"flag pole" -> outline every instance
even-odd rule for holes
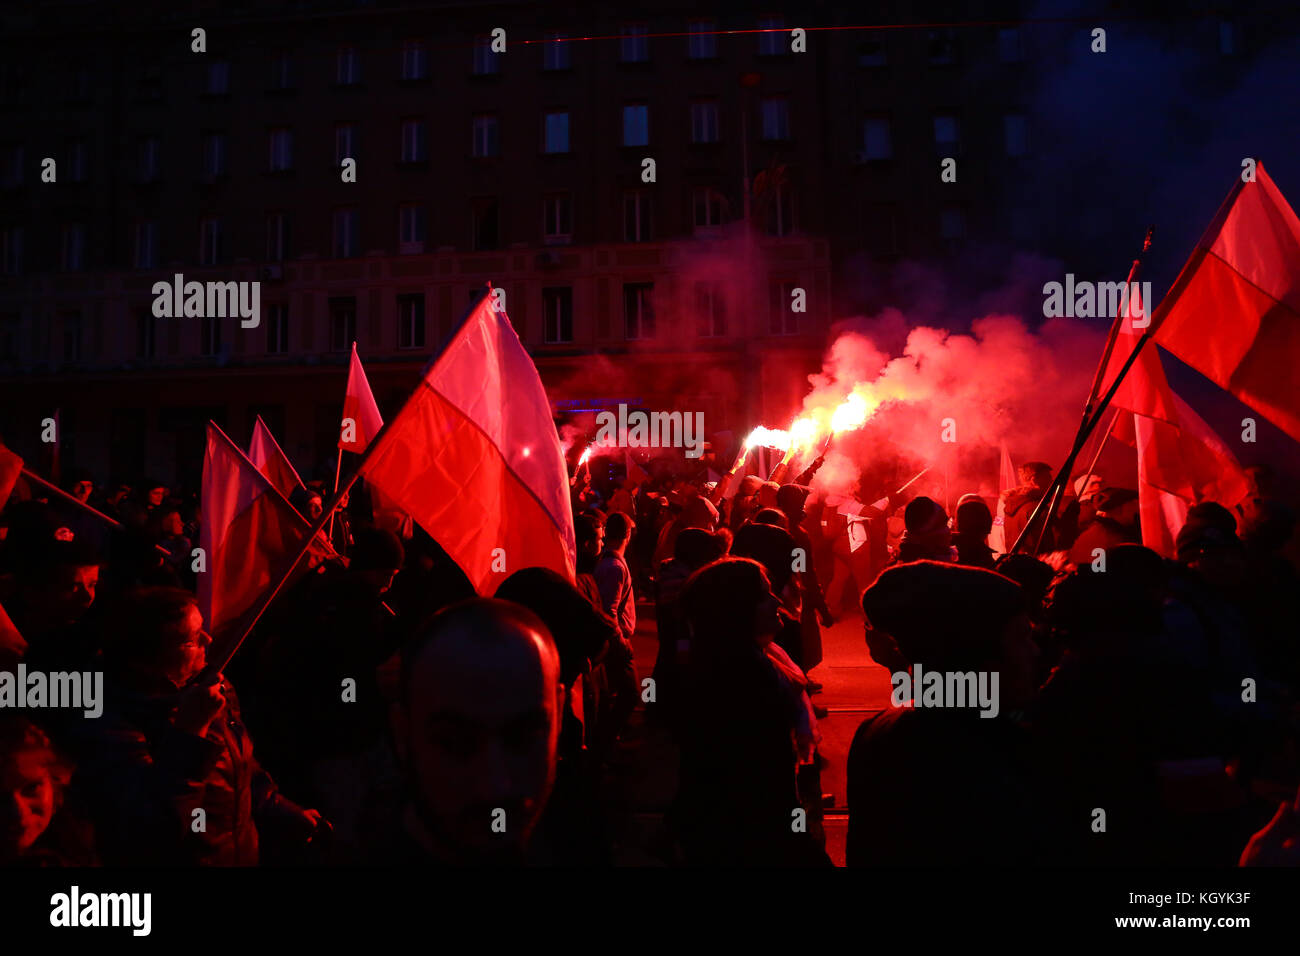
[[[309,551],[316,536],[321,533],[341,500],[350,490],[361,474],[363,468],[387,432],[402,416],[419,391],[418,384],[408,395],[397,414],[384,422],[360,455],[360,460],[347,481],[336,490],[332,498],[310,530],[296,554],[273,586],[259,603],[236,641],[232,642],[230,648],[209,662],[194,683],[210,682],[214,676],[226,667],[275,599],[286,586],[297,568]],[[453,341],[467,320],[479,306],[482,300],[478,300],[467,309],[453,333],[446,341],[442,350],[427,363],[421,373],[420,382],[424,381],[430,369],[445,352],[445,344]],[[488,286],[490,296],[492,287],[489,281]]]
[[[341,470],[342,448],[339,448],[337,453],[336,466],[336,472],[334,484],[334,494],[337,495],[339,489],[339,485]],[[332,543],[333,521],[333,513],[331,510],[327,533],[327,537]]]
[[[34,473],[24,466],[21,472],[23,476],[58,496],[62,500],[98,518],[114,529],[119,531],[126,530],[125,526],[119,521],[79,500],[56,485]],[[170,557],[172,554],[158,544],[154,544],[155,551]]]
[[[1075,461],[1140,350],[1157,325],[1153,319],[1098,408],[1095,403],[1124,319],[1124,313],[1131,310],[1133,284],[1140,270],[1143,258],[1151,246],[1155,226],[1151,225],[1147,230],[1140,253],[1132,262],[1125,284],[1125,292],[1117,315],[1111,326],[1101,359],[1098,365],[1072,449],[1066,463],[1058,472],[1048,490],[1039,500],[1009,553],[1015,553],[1043,511],[1045,501],[1048,506],[1035,540],[1035,554],[1041,546],[1055,514]],[[1150,303],[1145,303],[1146,308],[1151,309]]]

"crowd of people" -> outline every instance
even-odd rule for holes
[[[0,630],[0,670],[103,673],[103,711],[0,709],[0,862],[5,865],[506,864],[601,866],[621,862],[608,796],[638,734],[660,733],[676,755],[674,794],[652,853],[666,864],[826,866],[820,684],[809,675],[822,660],[822,629],[859,617],[872,658],[890,671],[997,675],[995,711],[895,701],[860,724],[847,759],[848,866],[993,863],[1214,865],[1299,863],[1297,573],[1287,554],[1296,518],[1255,469],[1253,495],[1237,513],[1209,501],[1192,507],[1171,560],[1141,546],[1135,494],[1087,474],[1022,553],[1002,554],[989,543],[998,511],[1006,543],[1016,540],[1052,479],[1049,466],[1032,462],[1000,501],[964,494],[950,515],[935,497],[826,496],[810,488],[818,463],[788,483],[730,475],[717,484],[667,476],[573,488],[578,573],[574,582],[544,567],[515,570],[484,596],[419,526],[378,524],[359,493],[333,527],[336,556],[309,569],[277,600],[221,674],[196,597],[190,554],[202,517],[195,502],[152,482],[97,488],[89,475],[72,475],[66,490],[119,524],[20,483],[0,514],[0,602],[14,626]],[[636,659],[638,619],[653,616],[658,645],[654,661]],[[292,501],[310,520],[321,515],[322,492],[305,490]]]

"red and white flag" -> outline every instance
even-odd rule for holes
[[[1013,466],[1008,447],[1004,441],[1000,445],[999,476],[999,497],[995,516],[989,538],[989,545],[995,553],[1005,553],[1009,545],[1015,543],[1005,541],[1005,503],[1001,494],[1019,485],[1017,473]]]
[[[1237,459],[1212,430],[1169,386],[1155,344],[1146,344],[1112,399],[1116,406],[1133,412],[1133,416],[1121,415],[1114,425],[1116,437],[1137,448],[1139,511],[1143,544],[1163,555],[1173,557],[1176,536],[1184,524],[1189,506],[1204,501],[1215,501],[1232,510],[1248,493],[1247,479]],[[1132,320],[1142,312],[1137,306],[1122,317],[1120,330],[1103,379],[1102,394],[1108,390],[1120,368],[1132,353],[1144,326],[1134,329]]]
[[[383,422],[357,353],[354,341],[352,346],[338,446],[341,450],[361,454],[382,428]]]
[[[207,629],[216,641],[223,638],[279,579],[309,533],[311,526],[216,424],[207,423],[207,445],[202,475],[200,547],[204,550],[206,570],[197,575],[199,606]],[[331,554],[322,534],[311,548],[311,555],[321,559]],[[309,560],[299,563],[299,572],[308,568]]]
[[[250,460],[271,482],[285,498],[290,498],[295,491],[304,487],[304,483],[262,419],[259,414],[256,419],[248,454]]]
[[[360,474],[414,518],[463,569],[479,593],[492,594],[503,577],[526,566],[548,567],[573,580],[576,551],[565,458],[540,376],[505,314],[494,307],[494,295],[484,296],[440,355],[429,365],[420,384],[360,467]]]
[[[1300,364],[1300,220],[1261,165],[1255,165],[1255,182],[1238,182],[1154,316],[1156,342],[1267,418],[1294,438],[1300,441],[1300,388],[1296,386],[1295,371]]]
[[[0,443],[0,510],[4,507],[22,471],[23,465],[22,459]]]

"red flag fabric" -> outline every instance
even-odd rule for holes
[[[1156,342],[1231,393],[1300,441],[1300,389],[1295,386],[1294,370],[1300,365],[1300,221],[1261,164],[1256,165],[1254,182],[1238,182],[1181,273],[1156,316]]]
[[[269,429],[259,415],[256,419],[248,454],[248,458],[285,498],[290,498],[294,492],[305,486],[289,459],[278,444]]]
[[[1120,416],[1115,425],[1115,436],[1137,449],[1139,506],[1143,545],[1172,558],[1176,536],[1185,521],[1189,506],[1204,501],[1215,501],[1231,509],[1248,495],[1247,479],[1237,459],[1207,424],[1172,390],[1165,376],[1156,345],[1147,342],[1112,400],[1117,407],[1133,412],[1133,416]],[[1140,338],[1141,327],[1134,329],[1132,320],[1142,312],[1137,306],[1121,317],[1120,330],[1103,379],[1103,395]]]
[[[206,570],[197,575],[199,607],[214,642],[228,636],[264,593],[276,583],[310,531],[310,525],[274,486],[215,424],[207,423],[207,444],[202,477],[200,546],[205,553]],[[311,557],[321,559],[332,553],[321,535],[310,551]],[[300,571],[309,567],[306,559],[299,566]]]
[[[9,616],[2,605],[0,605],[0,664],[4,664],[21,659],[24,655],[27,647],[26,642]]]
[[[0,510],[4,507],[22,471],[23,465],[22,459],[0,443]]]
[[[480,593],[491,594],[505,576],[527,566],[549,567],[573,580],[576,550],[565,459],[540,376],[505,314],[495,308],[493,295],[483,297],[441,354],[426,368],[425,377],[361,466],[360,474],[410,514],[457,562]]]
[[[359,454],[364,451],[383,426],[383,422],[353,342],[351,354],[338,447],[342,450]]]

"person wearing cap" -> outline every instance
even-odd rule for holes
[[[1025,598],[1018,584],[992,571],[927,560],[888,567],[862,597],[868,625],[891,636],[898,650],[898,666],[916,671],[986,675],[994,691],[995,714],[966,702],[964,706],[911,706],[903,699],[864,721],[855,734],[848,759],[849,826],[845,857],[848,866],[998,865],[1031,863],[1041,839],[1034,775],[1019,755],[1024,742],[1014,715],[1028,703],[1034,691],[1033,653]]]
[[[754,475],[746,475],[741,481],[736,495],[731,501],[731,508],[729,525],[733,533],[752,517],[757,509],[757,492],[762,483],[762,479]]]
[[[1094,560],[1096,548],[1104,550],[1126,543],[1140,544],[1142,540],[1138,513],[1139,509],[1139,497],[1137,492],[1130,489],[1107,487],[1096,496],[1096,510],[1094,519],[1078,536],[1069,551],[1069,562],[1076,564],[1089,563]]]
[[[905,508],[903,518],[905,530],[899,543],[897,561],[901,563],[925,559],[943,561],[956,561],[957,553],[951,544],[951,533],[948,516],[944,508],[931,498],[922,496],[912,500]]]
[[[952,539],[960,564],[993,570],[995,562],[992,549],[988,545],[987,540],[993,526],[993,516],[982,498],[976,494],[966,494],[959,499],[956,515],[956,528]]]

